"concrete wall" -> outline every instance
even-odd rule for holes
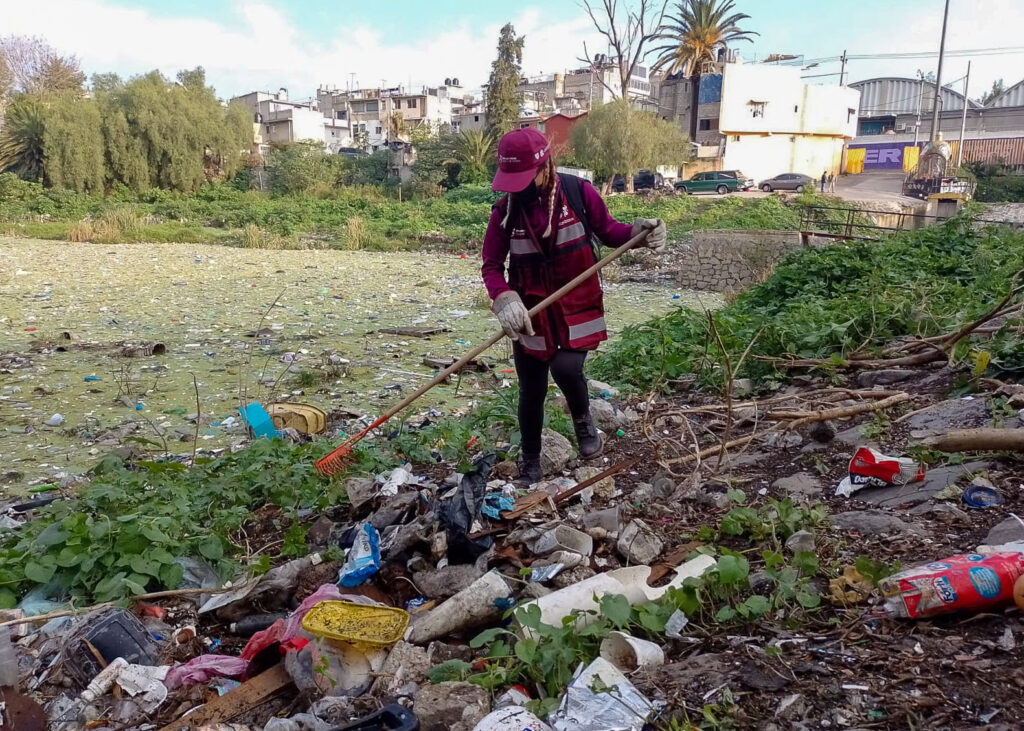
[[[723,169],[741,171],[755,180],[759,184],[762,180],[784,173],[802,173],[819,180],[823,170],[839,175],[844,145],[842,138],[818,136],[774,135],[770,136],[750,135],[729,136],[726,145]]]
[[[682,247],[677,278],[682,287],[701,291],[722,292],[738,291],[764,280],[773,270],[778,261],[787,253],[802,248],[800,233],[795,231],[738,231],[706,230],[693,232]]]

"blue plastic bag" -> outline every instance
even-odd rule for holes
[[[379,539],[379,535],[375,528],[369,523],[364,523],[359,529],[355,537],[346,561],[339,573],[339,585],[347,587],[356,587],[378,572],[381,562]]]

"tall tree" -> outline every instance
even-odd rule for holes
[[[513,25],[509,23],[501,28],[497,49],[497,56],[493,63],[487,87],[487,119],[491,132],[498,136],[518,127],[518,123],[523,97],[520,87],[522,57],[525,37],[516,35]]]
[[[47,105],[44,124],[43,140],[45,181],[49,186],[84,192],[102,192],[104,185],[104,145],[99,107],[95,100],[83,98],[73,92],[52,96]]]
[[[209,180],[230,176],[239,167],[242,151],[248,148],[252,139],[251,115],[235,105],[225,109],[197,70],[177,83],[172,83],[155,71],[118,86],[114,84],[109,91],[94,91],[103,109],[103,124],[107,164],[111,178],[137,190],[156,187],[192,192]]]
[[[59,91],[80,88],[86,79],[75,56],[62,56],[46,42],[38,37],[12,36],[0,37],[0,56],[3,56],[13,80],[13,90],[22,92]]]
[[[5,56],[0,51],[0,118],[2,118],[5,107],[14,90],[14,78]]]
[[[609,62],[615,64],[618,74],[618,85],[607,83],[602,72],[597,76],[598,80],[611,94],[613,98],[629,98],[629,82],[636,67],[647,54],[646,47],[649,42],[657,37],[666,10],[667,0],[641,0],[636,8],[619,4],[618,0],[601,0],[599,5],[593,0],[584,0],[583,4],[594,27],[605,39],[613,55]],[[604,64],[592,54],[584,42],[584,55],[580,60],[590,65],[593,70],[599,70]]]
[[[594,108],[586,118],[573,126],[571,136],[574,160],[593,171],[598,178],[604,178],[606,190],[615,174],[622,174],[628,190],[632,190],[632,178],[640,169],[652,169],[660,165],[680,164],[686,161],[690,141],[674,123],[661,119],[656,113],[631,109],[625,99],[619,99]]]
[[[659,32],[658,37],[664,44],[651,50],[658,55],[652,69],[670,74],[680,73],[689,76],[691,85],[691,105],[690,138],[696,140],[697,132],[700,78],[703,64],[716,62],[718,50],[738,41],[752,42],[755,32],[743,30],[739,24],[751,17],[744,13],[733,13],[735,0],[679,0],[675,6],[675,12],[668,17]]]
[[[202,66],[198,66],[193,69],[179,71],[176,75],[176,80],[180,85],[189,90],[202,90],[206,89],[206,83],[205,70]]]
[[[30,95],[21,95],[14,100],[7,110],[4,126],[0,132],[0,172],[12,172],[24,179],[35,182],[42,182],[44,175],[44,154],[45,108],[41,101]]]
[[[66,92],[81,93],[86,77],[80,68],[76,59],[55,56],[45,59],[38,73],[33,79],[34,91],[62,93]]]
[[[476,130],[469,130],[459,134],[456,141],[456,155],[461,167],[459,179],[461,183],[472,184],[486,183],[489,179],[495,156],[495,139],[488,133]]]
[[[980,100],[982,105],[986,105],[1000,95],[1005,91],[1005,85],[1004,80],[1001,78],[994,81],[990,89],[983,93]]]

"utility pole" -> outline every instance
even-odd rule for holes
[[[964,82],[964,89],[963,112],[957,154],[957,167],[960,167],[963,159],[964,141],[966,127],[967,113],[969,101],[967,96],[971,65],[971,61],[968,61],[967,72]]]
[[[937,71],[935,85],[935,98],[933,106],[933,115],[930,139],[933,143],[936,138],[936,134],[939,128],[939,105],[942,77],[945,41],[949,9],[949,0],[945,0],[945,5]]]
[[[840,59],[841,61],[841,69],[839,83],[842,87],[844,84],[845,71],[848,58],[846,49],[844,49],[843,53]]]
[[[919,79],[919,95],[917,107],[917,111],[915,125],[915,131],[914,146],[917,147],[919,140],[919,135],[921,124],[921,113],[923,100],[924,80],[923,76],[919,70],[918,75]]]

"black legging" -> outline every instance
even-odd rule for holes
[[[517,342],[513,348],[515,365],[520,387],[518,411],[521,435],[521,448],[524,455],[539,455],[541,448],[541,435],[544,417],[544,404],[547,391],[549,371],[560,389],[565,396],[572,416],[579,419],[589,412],[589,398],[586,380],[583,373],[583,367],[588,351],[559,349],[553,358],[546,362],[525,353]]]

